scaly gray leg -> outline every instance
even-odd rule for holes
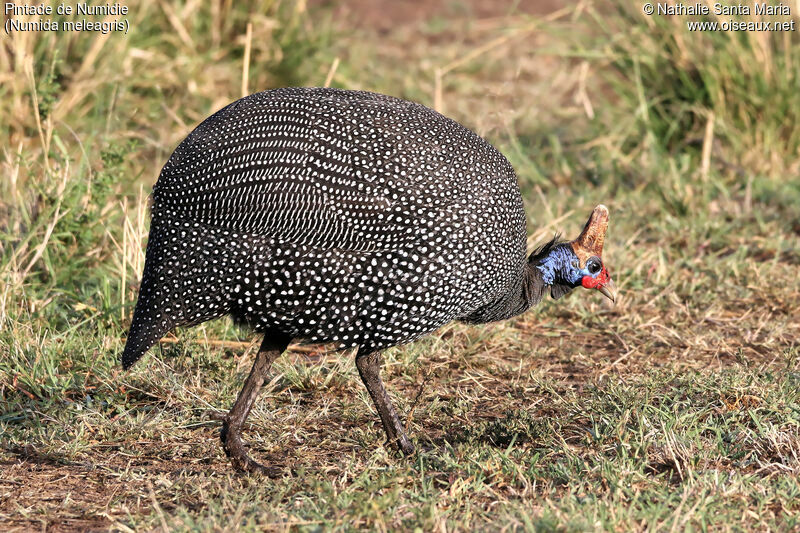
[[[240,435],[242,426],[247,418],[260,390],[266,379],[267,374],[272,364],[286,349],[292,339],[283,334],[267,332],[261,345],[250,373],[234,405],[223,422],[220,436],[226,453],[230,459],[235,469],[248,472],[259,472],[271,476],[276,476],[280,474],[281,470],[275,467],[266,467],[251,459],[248,455],[242,443]]]
[[[364,353],[359,351],[356,356],[356,365],[362,380],[372,399],[380,417],[387,436],[388,442],[394,444],[406,455],[412,454],[415,448],[408,438],[381,380],[380,375],[381,357],[380,352]]]

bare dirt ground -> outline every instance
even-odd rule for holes
[[[447,20],[458,19],[476,21],[512,15],[546,15],[568,4],[562,0],[481,1],[477,0],[452,1],[446,0],[425,1],[417,0],[377,1],[363,0],[336,2],[329,0],[310,0],[309,8],[330,8],[342,27],[368,29],[383,33],[389,33],[399,26],[414,26],[437,18]]]

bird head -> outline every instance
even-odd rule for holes
[[[558,298],[569,292],[574,288],[580,286],[590,289],[595,289],[613,301],[616,301],[617,290],[602,259],[603,244],[608,225],[609,213],[605,205],[598,205],[591,214],[579,236],[573,241],[559,243],[555,240],[533,254],[530,260],[541,273],[545,285],[549,286],[552,298]]]
[[[595,207],[579,237],[570,243],[578,262],[581,276],[581,286],[596,289],[613,302],[616,300],[617,290],[602,260],[602,254],[605,236],[608,227],[609,213],[607,207],[601,204]]]

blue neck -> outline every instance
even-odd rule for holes
[[[579,262],[569,243],[556,244],[551,242],[542,250],[536,252],[530,256],[517,283],[510,287],[508,293],[464,317],[459,319],[468,323],[483,323],[506,319],[518,315],[538,303],[549,291],[553,298],[559,298],[580,284],[583,275],[575,265]]]
[[[542,274],[542,281],[546,286],[550,286],[556,283],[567,284],[575,286],[580,283],[582,277],[580,271],[577,266],[577,258],[569,245],[559,245],[554,248],[542,259],[535,266]]]

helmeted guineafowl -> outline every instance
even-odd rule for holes
[[[193,325],[228,314],[265,335],[243,389],[223,425],[222,442],[235,467],[246,470],[264,469],[247,455],[238,435],[271,365],[293,339],[357,348],[356,367],[376,406],[389,440],[407,454],[414,450],[380,380],[380,350],[419,338],[453,320],[481,324],[516,316],[540,301],[547,289],[555,299],[580,285],[598,289],[613,300],[615,288],[600,258],[609,215],[605,206],[597,206],[576,241],[549,243],[526,258],[526,219],[515,173],[506,158],[474,132],[422,105],[374,93],[321,88],[286,88],[254,94],[234,102],[205,120],[179,145],[162,170],[152,194],[152,220],[140,292],[121,362],[127,369],[173,327]]]

